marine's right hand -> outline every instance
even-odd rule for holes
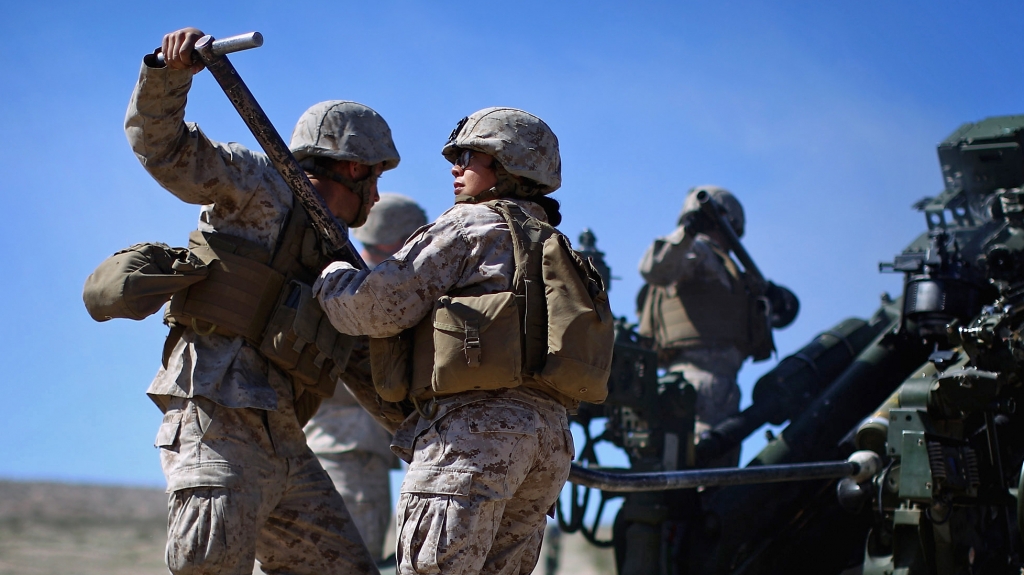
[[[192,27],[188,27],[166,34],[163,38],[160,50],[164,57],[165,65],[172,69],[179,70],[190,69],[194,75],[205,67],[199,60],[193,61],[192,54],[197,40],[205,35],[202,31]]]

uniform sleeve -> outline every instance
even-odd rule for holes
[[[414,326],[432,310],[435,301],[457,285],[472,249],[464,228],[457,218],[440,218],[432,225],[422,229],[391,259],[386,260],[373,269],[357,271],[349,264],[337,262],[326,267],[314,287],[314,292],[327,316],[338,331],[352,335],[366,335],[377,338],[390,337]]]
[[[646,282],[653,285],[664,286],[701,279],[723,282],[727,288],[731,285],[728,279],[728,272],[703,235],[694,236],[686,234],[684,228],[680,226],[668,236],[656,239],[645,253],[640,263],[639,270]]]
[[[126,114],[125,133],[134,152],[144,167],[156,181],[183,201],[193,204],[216,204],[225,206],[229,211],[236,211],[263,182],[266,159],[237,144],[226,144],[212,141],[206,137],[196,124],[184,122],[185,106],[192,79],[191,71],[165,68],[151,68],[144,63]]]

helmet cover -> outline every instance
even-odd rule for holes
[[[544,194],[549,194],[561,186],[561,165],[557,137],[543,120],[525,111],[503,107],[491,107],[476,112],[459,122],[442,151],[442,155],[453,164],[462,148],[489,154],[510,174],[531,180],[539,184]]]
[[[745,225],[745,218],[742,206],[732,193],[723,188],[711,185],[702,185],[690,189],[686,197],[679,218],[680,225],[692,213],[700,212],[701,208],[697,198],[698,191],[706,191],[711,197],[725,212],[726,217],[738,237],[743,237]]]
[[[392,138],[390,127],[380,115],[369,107],[350,101],[333,100],[317,103],[304,112],[294,128],[289,146],[297,161],[310,157],[320,157],[336,160],[345,160],[367,165],[383,164],[383,170],[393,169],[398,165],[400,158]]]

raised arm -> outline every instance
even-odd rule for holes
[[[266,176],[266,158],[237,144],[215,142],[206,137],[196,124],[184,122],[186,101],[193,74],[202,69],[189,59],[193,47],[202,32],[192,27],[165,35],[161,48],[168,64],[162,64],[152,54],[145,57],[138,82],[132,95],[125,120],[125,131],[130,145],[144,167],[158,183],[185,202],[195,204],[219,204],[236,209],[248,200],[251,191],[258,189]]]
[[[731,282],[723,263],[711,247],[710,238],[701,234],[688,234],[684,227],[680,226],[669,235],[655,240],[645,253],[639,265],[639,271],[646,282],[652,285],[667,286],[680,282],[685,282],[701,279],[721,282],[726,288],[731,288]]]

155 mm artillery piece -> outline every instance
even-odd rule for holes
[[[655,359],[646,341],[621,326],[608,399],[603,406],[584,406],[577,418],[585,424],[598,415],[609,418],[606,432],[586,444],[579,460],[589,469],[575,468],[569,480],[601,489],[601,503],[626,491],[610,542],[595,541],[594,526],[582,526],[588,495],[575,488],[569,519],[562,517],[565,530],[581,529],[596,543],[615,545],[619,574],[842,572],[848,569],[881,575],[908,573],[1020,573],[1022,562],[1017,493],[1024,453],[1024,418],[1015,417],[1024,352],[1024,116],[1008,116],[963,125],[938,147],[946,188],[940,195],[914,204],[926,216],[928,230],[881,270],[905,274],[903,297],[887,299],[870,319],[846,319],[782,361],[755,384],[752,406],[715,427],[692,447],[692,387],[676,377],[658,378]],[[691,469],[732,449],[764,423],[780,424],[790,422],[744,469],[720,473]],[[597,465],[592,443],[607,439],[627,452],[631,469],[603,473]],[[809,463],[832,461],[832,475],[823,474]],[[881,464],[876,473],[862,452],[872,452]],[[854,464],[844,470],[837,467],[858,450]],[[700,483],[703,489],[678,489]]]

